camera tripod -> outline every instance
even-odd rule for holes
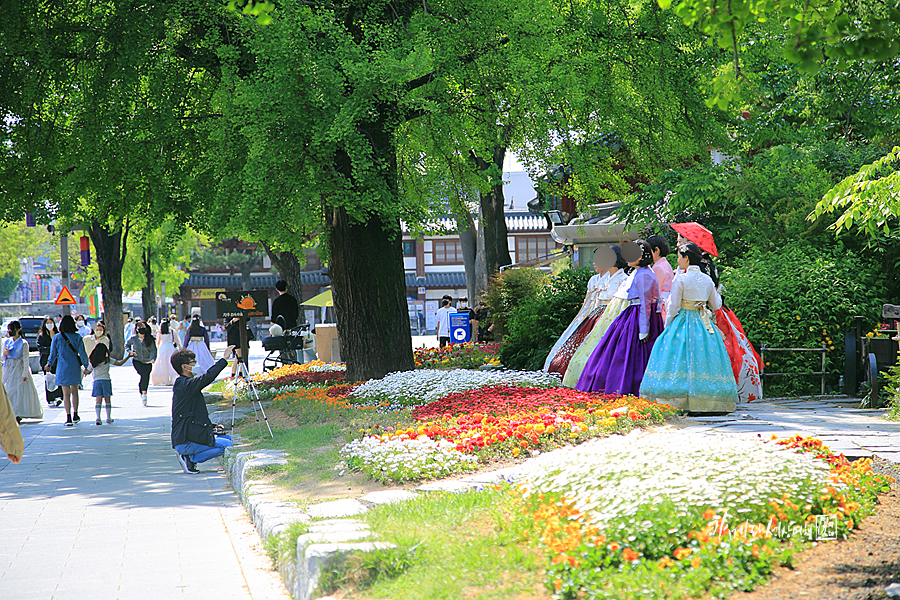
[[[251,399],[251,406],[253,407],[260,435],[262,434],[259,422],[259,414],[261,413],[266,424],[271,437],[275,438],[270,426],[255,384],[250,377],[249,370],[247,362],[248,358],[235,356],[235,360],[237,360],[239,364],[238,376],[248,383],[255,399],[255,405],[253,399]],[[235,414],[237,392],[232,397],[232,410],[231,433],[234,434]]]

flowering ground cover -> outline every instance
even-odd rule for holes
[[[493,385],[515,385],[537,387],[559,387],[559,380],[556,376],[538,371],[478,371],[458,369],[452,370],[423,369],[419,370],[392,373],[381,379],[365,382],[356,387],[348,397],[355,406],[380,407],[389,410],[400,410],[432,402],[454,392],[461,392]]]
[[[536,536],[551,558],[546,581],[558,598],[665,598],[727,594],[739,589],[751,589],[768,575],[776,564],[790,564],[791,555],[807,542],[844,538],[865,515],[871,514],[879,492],[886,491],[889,480],[873,473],[868,459],[850,463],[842,456],[835,456],[818,440],[797,438],[766,444],[756,440],[686,436],[675,433],[615,440],[605,439],[534,459],[535,468],[520,485],[524,512],[533,518]]]
[[[255,386],[261,400],[270,400],[281,394],[315,385],[328,385],[344,382],[346,368],[343,363],[325,363],[321,361],[313,361],[309,363],[286,365],[267,372],[251,374],[250,379]],[[249,399],[253,393],[249,384],[241,379],[229,379],[225,387],[225,394],[237,393],[239,398]]]
[[[429,368],[453,368],[476,369],[484,365],[500,366],[499,352],[501,343],[487,343],[469,342],[463,343],[450,344],[436,348],[418,348],[414,349],[415,364],[417,369]]]
[[[480,464],[519,457],[523,452],[534,454],[600,436],[626,432],[632,429],[661,423],[678,412],[675,408],[639,398],[594,394],[562,388],[539,388],[498,385],[455,393],[413,410],[414,423],[385,430],[370,428],[363,431],[363,437],[346,445],[340,452],[349,468],[362,471],[381,481],[404,481],[445,476],[474,469]],[[447,462],[454,452],[467,458]]]

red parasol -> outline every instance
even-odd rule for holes
[[[687,223],[677,223],[671,224],[671,227],[683,237],[689,241],[695,243],[702,250],[713,256],[718,257],[718,251],[715,244],[712,233],[705,227],[695,222],[689,222]]]

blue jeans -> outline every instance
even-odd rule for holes
[[[225,448],[232,447],[233,443],[231,437],[227,435],[223,435],[215,437],[215,446],[208,446],[190,442],[176,446],[175,449],[179,454],[189,456],[194,463],[202,463],[214,458],[221,456],[225,452]]]

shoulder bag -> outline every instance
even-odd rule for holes
[[[66,334],[62,333],[62,335],[70,349],[72,350],[76,357],[80,366],[83,368],[85,367],[81,360],[80,355],[77,351],[74,346],[68,338]]]

